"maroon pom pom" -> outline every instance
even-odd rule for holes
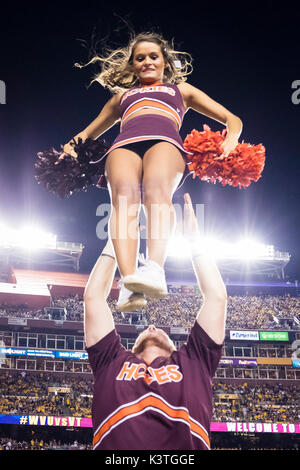
[[[58,151],[53,147],[49,150],[37,153],[37,161],[34,166],[35,174],[35,178],[39,184],[43,184],[48,192],[53,192],[61,198],[70,197],[76,191],[82,191],[86,192],[88,187],[95,185],[104,172],[105,162],[106,158],[102,158],[96,165],[89,162],[99,160],[107,151],[109,147],[104,140],[93,140],[89,138],[83,142],[80,137],[77,142],[74,140],[70,142],[74,149],[77,155],[76,159],[67,153],[61,161],[60,159],[58,164],[55,164],[63,153],[63,146],[61,145],[61,151]]]

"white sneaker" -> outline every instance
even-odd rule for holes
[[[139,256],[139,261],[144,264],[137,269],[134,274],[125,276],[123,279],[124,286],[132,292],[137,293],[143,293],[147,297],[159,299],[167,296],[168,294],[167,286],[166,282],[164,269],[159,265],[155,262],[151,260],[146,260]]]
[[[140,309],[146,306],[147,302],[143,294],[133,292],[127,289],[124,285],[122,280],[120,280],[119,285],[120,289],[118,301],[116,305],[117,310],[124,312],[129,312]]]

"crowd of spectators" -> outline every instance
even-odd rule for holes
[[[240,295],[228,296],[226,328],[232,328],[261,329],[300,329],[300,297],[293,297],[288,293],[287,295]],[[163,326],[174,326],[187,328],[191,327],[202,304],[202,296],[198,294],[170,294],[164,299],[153,301],[149,300],[143,312],[147,322]],[[83,321],[84,311],[83,298],[77,294],[53,299],[53,305],[66,309],[66,320],[73,321]],[[15,317],[45,319],[49,319],[49,314],[42,309],[31,310],[25,307],[9,306],[0,305],[0,317]],[[130,316],[121,314],[116,308],[116,300],[109,298],[108,302],[113,314],[116,325],[131,322]]]
[[[214,392],[214,420],[217,421],[263,422],[268,423],[274,422],[289,423],[300,423],[300,400],[298,397],[298,385],[283,386],[279,383],[270,384],[262,382],[258,385],[253,385],[247,383],[241,384],[215,383],[213,388]]]
[[[53,440],[46,441],[43,439],[18,440],[9,438],[0,437],[0,451],[3,450],[42,450],[92,450],[92,444],[86,443],[80,443],[77,441],[69,442],[57,440],[53,439]]]
[[[20,305],[7,305],[3,304],[1,305],[0,306],[0,317],[8,317],[33,319],[48,319],[48,315],[45,314],[44,309],[29,309],[28,307]]]
[[[32,374],[24,372],[12,375],[7,370],[0,375],[0,414],[10,414],[56,416],[67,416],[91,418],[91,412],[93,388],[92,379],[85,379],[62,376],[54,377],[44,373]],[[300,412],[297,385],[283,385],[277,382],[273,384],[261,382],[260,384],[243,383],[235,384],[219,381],[215,381],[213,385],[214,401],[213,421],[247,421],[300,423]],[[48,387],[65,388],[63,394],[58,390],[56,394]]]
[[[0,373],[0,414],[85,417],[91,419],[93,385],[92,378],[84,378],[62,375],[53,375],[47,372],[31,373],[23,371],[17,374],[10,374],[9,370],[2,369]],[[267,422],[300,423],[299,400],[296,385],[281,384],[277,382],[256,384],[244,383],[235,384],[218,379],[213,383],[214,402],[213,421]],[[300,329],[300,297],[293,297],[289,294],[285,295],[267,295],[228,295],[226,328],[265,329]],[[167,298],[156,301],[149,301],[143,313],[147,323],[163,326],[191,327],[202,304],[202,296],[197,294],[169,294]],[[74,441],[61,443],[53,439],[12,439],[0,436],[0,450],[91,449],[91,444]],[[65,308],[67,321],[83,321],[84,312],[83,298],[77,294],[53,299],[53,306]],[[49,319],[49,314],[42,309],[31,310],[26,305],[20,306],[0,305],[0,317],[14,317],[32,319]],[[116,324],[128,323],[132,321],[131,316],[122,314],[116,310],[116,300],[109,298],[108,301]],[[58,390],[64,388],[64,393]]]
[[[280,447],[274,447],[274,442],[261,442],[252,436],[243,437],[244,439],[229,435],[227,435],[225,440],[223,434],[221,438],[217,439],[217,435],[213,435],[211,439],[212,450],[218,451],[227,450],[244,450],[263,451],[267,449],[270,450],[300,450],[297,442],[290,441],[281,443]],[[0,438],[0,450],[41,450],[92,450],[92,445],[87,442],[77,442],[79,441],[68,442],[64,440],[55,439],[46,441],[42,439],[18,440],[9,438]]]
[[[29,374],[23,371],[19,374],[11,375],[8,370],[1,374],[0,397],[0,414],[29,414],[48,416],[63,416],[84,417],[91,418],[92,379],[87,378],[83,379],[79,378],[63,377],[55,378],[47,373],[41,372],[37,374]],[[66,388],[64,393],[57,392],[49,391],[49,387],[56,388]]]

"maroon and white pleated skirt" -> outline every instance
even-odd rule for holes
[[[189,161],[187,158],[188,151],[183,146],[183,142],[175,123],[169,118],[159,115],[148,114],[146,115],[138,116],[131,119],[123,125],[120,132],[108,150],[98,161],[92,163],[97,163],[106,158],[110,152],[118,148],[144,141],[166,141],[176,146],[180,151],[186,163],[186,169],[179,187],[182,185],[185,178],[189,173],[188,165]],[[106,182],[102,176],[98,183],[98,187],[106,187]]]

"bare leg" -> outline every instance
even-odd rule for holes
[[[167,142],[160,142],[149,149],[144,156],[143,163],[143,202],[147,218],[147,253],[149,258],[163,267],[166,257],[168,242],[175,229],[176,221],[176,215],[174,207],[172,203],[172,197],[174,192],[178,186],[185,168],[185,162],[179,150],[173,145]]]
[[[125,148],[114,149],[108,156],[106,164],[105,173],[108,183],[108,188],[110,193],[112,208],[109,224],[109,230],[121,276],[125,276],[134,273],[136,267],[139,242],[138,219],[141,201],[140,185],[142,174],[142,159],[134,152]]]

